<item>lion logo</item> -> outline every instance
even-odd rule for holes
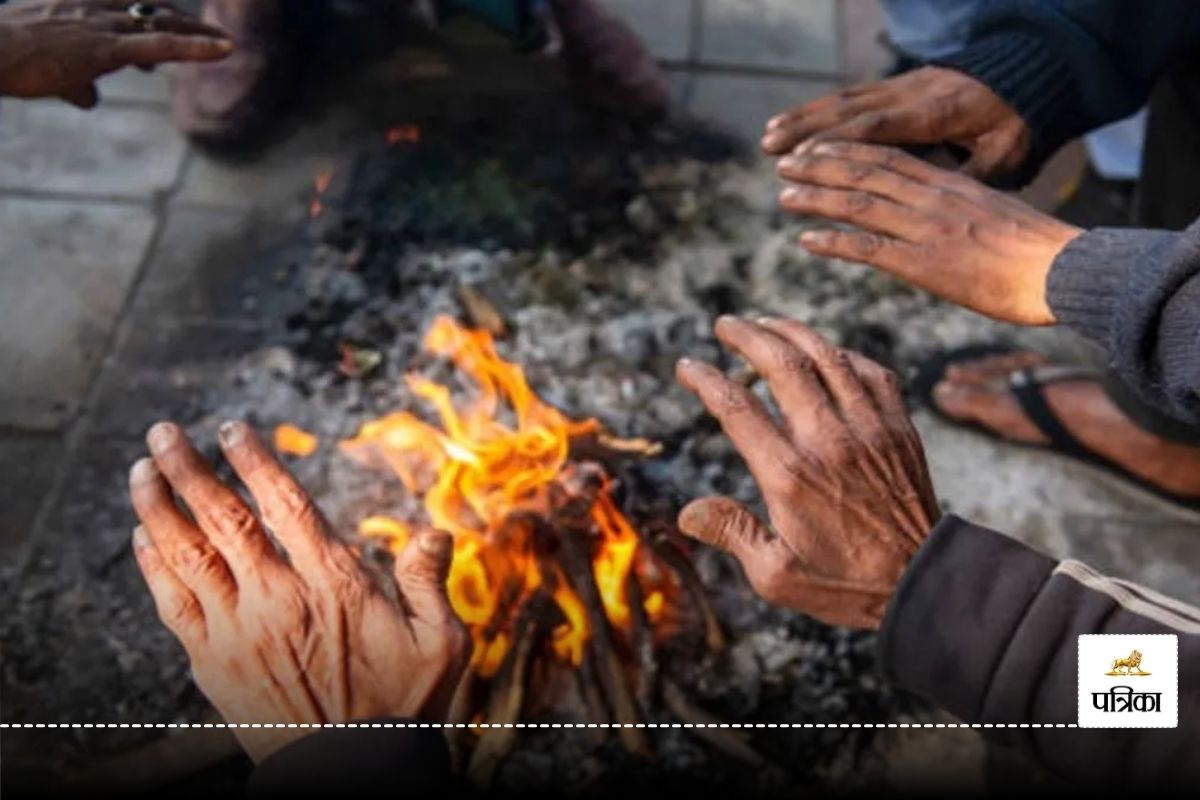
[[[1111,670],[1106,674],[1112,676],[1147,676],[1151,674],[1141,669],[1142,654],[1138,650],[1133,650],[1129,657],[1116,659],[1112,663]]]

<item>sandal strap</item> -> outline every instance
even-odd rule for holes
[[[1048,438],[1055,450],[1082,460],[1094,460],[1097,456],[1082,445],[1067,429],[1046,401],[1042,389],[1051,383],[1082,378],[1095,377],[1096,373],[1085,368],[1065,367],[1044,367],[1016,371],[1009,376],[1009,388],[1030,421]]]

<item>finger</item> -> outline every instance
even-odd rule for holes
[[[207,37],[218,40],[232,40],[231,35],[224,29],[206,22],[192,15],[164,12],[156,14],[149,20],[136,19],[126,12],[113,14],[105,19],[106,27],[116,33],[125,34],[140,34],[167,33],[182,36],[194,36]]]
[[[776,169],[781,177],[797,183],[831,188],[863,191],[907,205],[921,207],[938,206],[942,194],[923,180],[918,180],[888,168],[887,163],[873,163],[835,156],[817,155],[815,151],[821,147],[814,144],[814,149],[780,159]]]
[[[186,505],[202,532],[225,560],[241,585],[262,571],[279,562],[278,556],[257,517],[237,493],[217,477],[208,463],[195,449],[179,427],[171,423],[158,423],[150,429],[147,439],[155,464],[170,485]]]
[[[109,51],[107,72],[132,64],[155,64],[171,62],[200,62],[221,60],[231,54],[235,46],[230,40],[208,36],[179,35],[168,33],[146,33],[119,36]]]
[[[879,268],[923,289],[932,291],[931,283],[944,273],[933,271],[945,265],[930,263],[923,246],[912,244],[881,234],[869,232],[828,230],[814,230],[803,233],[799,241],[804,248],[815,255],[862,263]]]
[[[808,152],[815,156],[830,157],[878,166],[932,187],[951,190],[968,197],[977,197],[988,191],[980,183],[956,172],[941,169],[898,148],[854,141],[831,141],[832,137],[822,137],[821,141],[815,142]]]
[[[780,194],[780,204],[792,214],[846,223],[906,242],[916,242],[926,240],[934,224],[928,214],[865,191],[826,188],[812,185],[787,186]]]
[[[132,504],[140,522],[153,542],[157,553],[164,559],[172,571],[193,593],[212,599],[213,605],[229,605],[236,596],[236,581],[225,560],[203,533],[180,510],[165,479],[152,459],[147,458],[139,461],[131,469],[129,481]]]
[[[777,117],[770,121],[762,139],[762,148],[768,155],[782,155],[806,143],[810,138],[823,131],[836,128],[859,115],[873,111],[873,105],[868,98],[848,100],[838,94],[817,100],[788,114]]]
[[[89,83],[71,89],[60,94],[60,98],[66,102],[83,110],[90,110],[94,108],[98,105],[100,99],[98,91],[93,84]]]
[[[723,496],[696,500],[685,506],[678,516],[677,524],[680,530],[687,535],[713,547],[742,559],[755,560],[762,549],[770,545],[776,539],[775,534],[751,512],[738,502]]]
[[[332,548],[326,521],[309,494],[253,430],[243,422],[226,422],[219,428],[219,440],[226,458],[255,500],[264,522],[288,553],[294,565],[302,572],[322,569],[328,559],[337,549]]]
[[[1023,133],[1023,129],[1004,129],[980,138],[971,148],[971,156],[960,168],[960,172],[977,180],[985,180],[1016,168],[1022,156],[1028,149],[1028,145],[1022,145],[1019,141]]]
[[[779,335],[756,324],[730,317],[723,317],[717,322],[716,333],[721,342],[738,353],[765,378],[794,440],[808,440],[837,419],[829,397],[822,385],[811,359]]]
[[[784,486],[795,469],[797,454],[790,440],[771,417],[761,400],[744,386],[727,378],[719,371],[707,364],[684,359],[677,365],[677,378],[682,386],[698,396],[701,402],[718,421],[760,486],[767,491]]]
[[[133,547],[136,560],[154,600],[159,617],[163,624],[176,635],[187,648],[203,642],[206,637],[206,625],[203,608],[197,597],[173,571],[145,529],[140,526],[133,533]]]
[[[843,417],[854,426],[875,423],[875,410],[869,390],[853,367],[849,353],[833,345],[809,327],[795,320],[772,318],[762,318],[759,323],[785,340],[808,359]]]
[[[436,625],[442,624],[451,618],[451,609],[446,586],[453,557],[453,539],[448,533],[427,529],[417,533],[395,559],[394,576],[407,605],[415,618]]]

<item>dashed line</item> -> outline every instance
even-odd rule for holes
[[[1077,728],[1078,724],[1054,723],[777,723],[438,723],[411,722],[407,723],[0,723],[0,729],[186,729],[194,728],[211,729],[246,729],[269,728],[312,729],[401,728],[444,729],[500,729],[626,728],[657,729],[706,728],[755,729],[901,728],[1021,728]]]

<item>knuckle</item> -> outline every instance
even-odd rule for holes
[[[847,164],[845,168],[845,177],[848,183],[855,185],[860,185],[867,181],[875,175],[876,169],[872,165],[855,162]]]
[[[244,537],[254,532],[257,527],[257,520],[247,507],[237,500],[227,500],[215,505],[212,512],[212,521],[215,528],[224,534],[236,537]]]
[[[172,630],[177,632],[190,626],[200,616],[200,607],[195,597],[189,594],[174,594],[159,606],[159,617],[163,624]]]
[[[870,210],[875,204],[875,198],[871,195],[864,192],[854,191],[845,195],[844,203],[846,210],[855,213],[861,213]]]
[[[181,569],[187,573],[200,578],[211,578],[219,576],[223,572],[224,563],[217,551],[211,547],[204,544],[195,543],[182,548],[179,553],[179,562]]]

